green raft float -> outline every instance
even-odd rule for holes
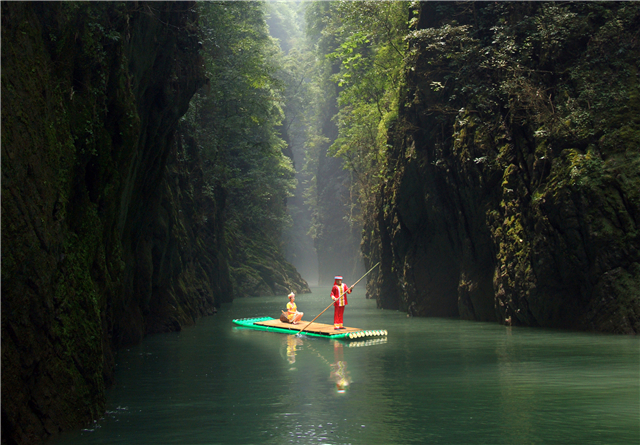
[[[260,317],[258,318],[234,319],[233,323],[242,327],[258,330],[290,334],[297,334],[304,329],[303,334],[312,337],[348,340],[379,338],[387,336],[387,330],[364,330],[356,328],[345,327],[345,329],[335,330],[333,326],[321,323],[309,322],[302,320],[296,325],[285,323],[277,319],[270,317]]]

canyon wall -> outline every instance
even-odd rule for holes
[[[224,204],[224,192],[202,193],[201,160],[189,139],[175,137],[179,119],[187,109],[191,96],[205,82],[199,51],[197,15],[192,2],[88,2],[2,2],[2,443],[33,443],[101,417],[104,409],[106,387],[113,382],[114,349],[140,341],[146,334],[181,329],[233,297],[226,260],[220,217]]]
[[[387,161],[387,171],[375,204],[364,210],[363,253],[368,266],[380,260],[382,264],[369,281],[368,292],[384,308],[402,309],[412,315],[454,317],[516,325],[626,333],[640,332],[640,87],[637,61],[640,57],[640,6],[636,3],[455,3],[423,2],[416,6],[415,27],[410,35],[404,86]]]
[[[353,282],[364,273],[359,244],[361,230],[360,213],[351,189],[352,174],[344,167],[344,161],[329,154],[331,146],[338,136],[338,128],[334,118],[338,111],[337,101],[338,89],[332,81],[327,81],[323,84],[325,96],[319,111],[318,124],[321,135],[324,139],[313,149],[316,182],[314,199],[316,204],[313,214],[312,235],[318,260],[318,285],[331,285],[336,275],[344,276],[346,282]],[[330,67],[333,74],[337,73],[337,66],[334,62]]]

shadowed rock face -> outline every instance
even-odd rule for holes
[[[105,387],[113,382],[114,349],[139,342],[145,335],[182,329],[234,298],[234,292],[224,231],[225,189],[207,181],[207,165],[186,123],[178,124],[196,90],[205,83],[194,2],[56,2],[6,2],[2,4],[2,386],[2,443],[33,443],[101,417],[105,402]],[[263,293],[309,292],[307,284],[281,256],[266,256],[247,266],[247,279],[237,287]]]
[[[104,390],[113,377],[113,350],[119,346],[137,342],[147,333],[175,330],[193,323],[197,317],[215,312],[215,307],[233,297],[223,246],[221,213],[225,195],[219,190],[212,196],[202,193],[201,161],[188,141],[174,139],[179,119],[186,111],[191,97],[204,81],[198,52],[197,17],[190,2],[162,3],[45,3],[15,2],[2,4],[2,435],[2,443],[31,443],[98,418],[104,410]]]
[[[353,282],[364,273],[359,248],[361,226],[351,217],[360,211],[350,207],[354,197],[350,197],[351,178],[341,159],[329,155],[329,148],[338,136],[338,126],[333,118],[337,113],[337,85],[324,85],[327,99],[322,109],[322,134],[327,140],[319,145],[318,152],[316,179],[316,198],[317,205],[313,215],[314,246],[318,257],[318,285],[331,285],[336,275],[344,276],[348,282]],[[334,63],[332,73],[337,74],[340,66]]]
[[[382,260],[367,289],[383,308],[399,308],[413,315],[458,317],[477,320],[494,320],[508,324],[636,334],[640,329],[640,178],[639,84],[635,66],[640,50],[633,29],[640,21],[638,6],[609,5],[605,10],[588,6],[540,4],[444,5],[421,3],[417,31],[409,38],[410,63],[407,69],[405,96],[388,160],[389,170],[375,206],[365,210],[364,254],[370,264]],[[526,64],[527,75],[517,76],[508,64],[504,70],[486,61],[500,56],[500,36],[516,43],[508,61],[530,50],[518,63]],[[553,48],[541,36],[542,24],[554,23],[565,37]],[[450,22],[442,8],[454,9],[457,23]],[[619,53],[614,69],[605,55]],[[506,25],[490,31],[496,22]]]

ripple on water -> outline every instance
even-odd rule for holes
[[[109,409],[98,423],[51,442],[57,445],[129,443],[196,444],[226,444],[249,443],[279,445],[284,443],[355,444],[511,444],[515,443],[594,444],[640,443],[640,369],[640,339],[505,327],[494,324],[454,320],[409,318],[395,311],[380,311],[356,289],[345,313],[346,324],[367,329],[387,329],[386,341],[353,347],[346,343],[249,330],[235,331],[231,319],[278,313],[286,296],[239,300],[222,308],[216,316],[200,320],[196,326],[179,333],[156,335],[117,355],[116,385],[109,391]],[[315,289],[313,294],[300,296],[296,301],[305,314],[317,314],[325,308],[326,289]],[[329,312],[317,321],[332,323]]]

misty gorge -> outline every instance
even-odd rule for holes
[[[394,1],[46,2],[6,1],[2,3],[2,301],[2,444],[41,444],[103,417],[110,389],[115,386],[118,354],[154,337],[196,329],[202,320],[217,319],[226,308],[297,294],[299,304],[330,287],[339,274],[350,285],[369,271],[357,294],[381,314],[401,315],[394,323],[462,321],[489,329],[523,329],[637,341],[640,319],[640,2],[408,2]],[[294,342],[285,346],[315,351],[313,343]],[[330,350],[342,359],[342,345]]]

